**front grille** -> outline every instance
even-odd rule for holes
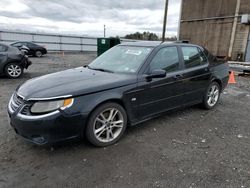
[[[24,103],[24,100],[19,96],[15,93],[14,93],[10,103],[10,106],[14,112],[15,111]]]
[[[21,114],[25,115],[29,115],[30,113],[29,107],[30,106],[26,105],[22,108],[21,113]]]

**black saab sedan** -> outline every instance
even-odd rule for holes
[[[167,111],[181,107],[201,103],[207,109],[213,108],[218,102],[220,94],[227,84],[228,80],[228,67],[227,63],[218,60],[205,49],[200,46],[180,43],[137,42],[135,43],[125,43],[112,48],[96,59],[86,67],[80,67],[35,78],[27,81],[16,89],[10,100],[8,107],[10,122],[16,133],[30,141],[37,144],[46,144],[74,138],[85,137],[93,144],[97,146],[106,146],[117,142],[123,135],[127,126],[131,126],[159,115]]]

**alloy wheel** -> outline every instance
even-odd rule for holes
[[[95,119],[93,128],[94,134],[98,141],[108,143],[106,142],[111,142],[117,138],[120,134],[122,131],[124,124],[124,118],[122,114],[118,109],[114,108],[109,108],[99,113],[99,114]]]
[[[7,69],[7,71],[10,76],[14,78],[19,77],[22,73],[22,68],[18,65],[11,64]]]
[[[207,104],[211,107],[215,106],[215,105],[217,102],[219,98],[220,89],[219,88],[217,85],[212,85],[209,90],[207,96]]]

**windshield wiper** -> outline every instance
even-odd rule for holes
[[[95,70],[104,72],[115,73],[112,71],[107,69],[99,68],[95,68],[91,67],[88,65],[84,66],[85,67],[90,68],[88,69]]]

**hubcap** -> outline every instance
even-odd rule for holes
[[[102,142],[110,142],[117,138],[120,134],[122,130],[124,125],[124,121],[122,113],[117,109],[115,108],[109,108],[100,113],[96,118],[94,122],[94,134],[97,139]]]
[[[208,92],[207,99],[207,104],[211,107],[212,107],[217,103],[219,96],[219,89],[217,85],[213,85],[209,90]]]
[[[42,55],[43,54],[39,51],[37,51],[36,54],[37,57],[41,57]]]
[[[17,77],[20,76],[20,75],[22,71],[20,67],[21,66],[15,65],[10,65],[7,70],[9,75],[13,77]]]

